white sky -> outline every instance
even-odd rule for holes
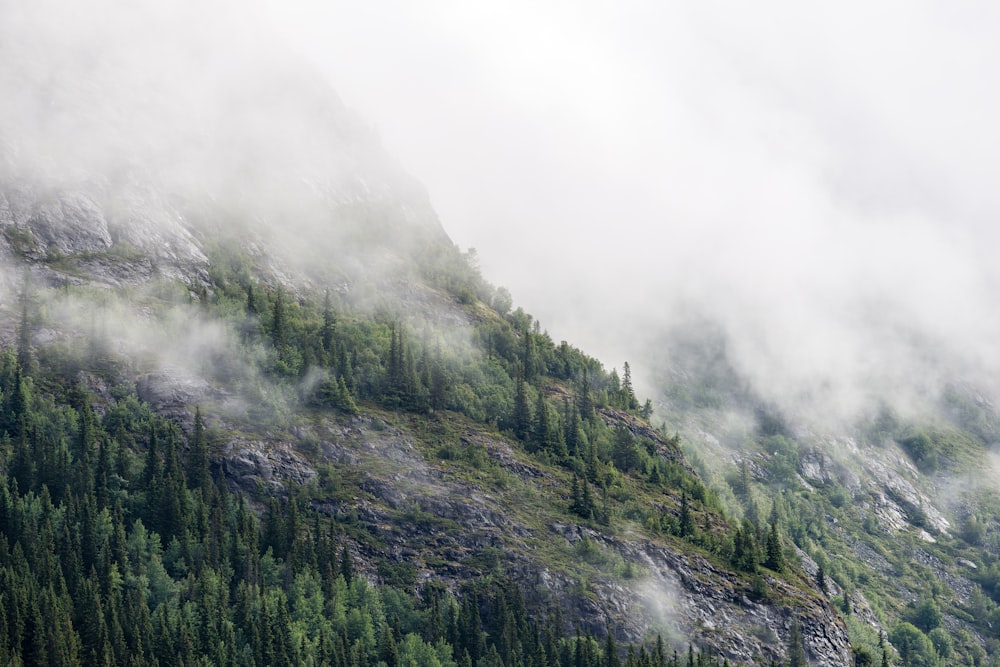
[[[346,102],[375,124],[386,145],[427,187],[444,225],[458,245],[477,247],[487,278],[506,287],[555,334],[597,353],[611,366],[644,355],[642,335],[682,316],[678,304],[692,305],[729,326],[743,370],[777,384],[802,384],[849,370],[856,385],[868,371],[888,365],[911,369],[907,343],[898,342],[897,323],[918,327],[926,340],[943,341],[964,360],[1000,369],[993,348],[1000,331],[995,305],[1000,276],[993,258],[1000,240],[1000,85],[1000,5],[987,2],[539,2],[335,1],[275,6],[274,18],[329,76]]]
[[[828,387],[828,398],[848,403],[872,390],[933,379],[943,365],[1000,379],[1000,269],[993,257],[1000,245],[1000,85],[1000,3],[962,1],[800,3],[789,0],[755,2],[475,2],[452,0],[252,0],[292,46],[308,56],[350,106],[375,125],[387,149],[426,185],[444,226],[460,247],[477,247],[486,278],[507,288],[558,339],[566,338],[614,367],[629,359],[641,390],[656,382],[642,371],[663,363],[663,351],[649,344],[669,327],[697,314],[717,320],[730,334],[730,352],[741,370],[777,397]],[[270,56],[268,30],[242,31],[231,22],[255,22],[239,0],[203,0],[157,30],[224,30],[217,40],[239,59],[251,43],[259,60]],[[63,24],[67,37],[97,34],[123,14],[116,0],[90,0],[73,15],[42,11],[51,32]],[[140,33],[123,42],[155,76],[157,60],[140,57],[146,41]],[[211,92],[177,104],[213,104]],[[149,11],[167,7],[145,0]]]

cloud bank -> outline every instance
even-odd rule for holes
[[[879,394],[918,395],[944,380],[965,376],[991,388],[1000,368],[1000,318],[995,307],[1000,275],[992,254],[1000,239],[1000,191],[993,185],[1000,168],[1000,92],[993,83],[1000,68],[1000,12],[987,2],[851,2],[817,8],[791,2],[631,3],[460,3],[441,0],[414,7],[402,2],[307,4],[277,13],[285,30],[328,74],[348,100],[374,121],[389,148],[426,182],[444,224],[459,244],[477,246],[486,275],[510,289],[554,333],[599,354],[610,366],[631,359],[640,388],[653,392],[657,379],[642,376],[642,366],[663,365],[662,332],[704,317],[723,325],[732,362],[767,398],[788,402],[807,400],[846,415]]]
[[[378,154],[373,166],[354,148],[382,144],[425,184],[448,232],[462,246],[476,246],[486,277],[507,287],[554,334],[599,355],[610,366],[631,360],[638,388],[652,394],[660,381],[642,371],[671,364],[663,333],[707,319],[723,327],[731,361],[767,399],[791,403],[803,401],[846,415],[879,394],[925,394],[942,381],[964,376],[990,389],[1000,375],[997,247],[1000,92],[993,83],[1000,68],[1000,9],[978,2],[848,2],[818,9],[783,0],[748,6],[742,3],[554,2],[461,3],[453,0],[350,2],[211,1],[168,8],[152,1],[5,2],[0,3],[0,86],[12,94],[0,111],[0,168],[84,182],[101,161],[111,174],[125,156],[175,185],[241,202],[239,216],[255,210],[277,238],[326,238],[326,250],[342,245],[322,213],[333,200],[346,216],[399,187],[416,195],[404,202],[383,196],[383,214],[437,222],[418,186]],[[373,127],[345,112],[339,98],[299,79],[325,78]],[[287,122],[292,89],[318,92],[291,109],[303,122]],[[347,179],[330,189],[311,176],[322,171]],[[304,74],[289,49],[308,59],[315,69]]]

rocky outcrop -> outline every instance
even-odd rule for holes
[[[23,184],[0,183],[0,245],[9,254],[34,262],[33,273],[41,278],[40,283],[56,285],[85,281],[114,288],[146,284],[153,278],[163,278],[196,284],[207,280],[207,258],[180,218],[161,202],[145,200],[135,192],[109,191],[107,184],[89,182],[52,186],[44,190]]]
[[[263,490],[269,490],[284,495],[287,491],[289,485],[303,485],[314,479],[318,473],[294,449],[291,442],[280,440],[258,440],[239,437],[230,440],[223,445],[214,458],[214,463],[229,482],[232,487],[240,489],[252,496],[257,496]]]
[[[435,578],[453,587],[480,575],[483,567],[499,567],[519,582],[537,608],[559,606],[566,622],[601,637],[611,626],[620,641],[645,641],[658,634],[682,651],[693,638],[697,648],[739,664],[784,659],[792,623],[799,622],[810,664],[834,667],[851,663],[851,653],[845,628],[825,599],[814,591],[765,575],[766,597],[754,592],[746,576],[733,573],[686,549],[637,534],[612,535],[579,524],[556,521],[539,525],[535,514],[518,510],[513,488],[557,488],[560,482],[502,439],[476,429],[457,434],[454,455],[476,464],[465,473],[426,453],[405,424],[388,422],[372,414],[296,427],[294,441],[233,439],[220,450],[216,463],[233,485],[252,491],[262,486],[282,492],[290,484],[317,478],[310,461],[326,461],[353,478],[354,496],[314,500],[314,507],[377,534],[378,547],[357,543],[357,566],[374,578],[381,576],[373,564],[387,557],[415,566],[418,579]],[[552,567],[552,550],[590,564],[588,575]],[[540,558],[539,548],[550,554]],[[499,485],[492,480],[512,480]]]

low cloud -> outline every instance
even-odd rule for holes
[[[427,184],[445,225],[459,243],[478,247],[486,275],[506,287],[558,337],[570,339],[614,366],[629,358],[640,390],[654,394],[661,379],[645,376],[642,369],[663,364],[663,333],[706,317],[725,328],[731,362],[770,400],[848,415],[880,395],[915,396],[950,376],[963,376],[990,387],[1000,368],[995,346],[1000,327],[993,303],[1000,279],[991,251],[999,243],[1000,196],[991,181],[1000,149],[1000,96],[994,83],[1000,52],[993,37],[1000,23],[997,11],[981,4],[908,3],[904,6],[850,2],[819,9],[781,0],[751,6],[729,2],[691,6],[630,3],[611,9],[594,3],[478,5],[473,9],[443,0],[414,7],[393,1],[355,9],[352,3],[301,4],[275,14],[347,97],[377,124],[387,143]],[[302,15],[326,31],[328,43],[313,40]]]

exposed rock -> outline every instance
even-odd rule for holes
[[[193,419],[190,407],[205,402],[211,398],[219,398],[220,394],[211,387],[208,382],[177,368],[164,368],[159,371],[140,375],[136,380],[136,390],[140,399],[148,403],[157,412],[188,424]]]
[[[291,443],[284,441],[267,441],[236,438],[226,443],[215,460],[221,471],[233,486],[255,495],[262,485],[284,494],[289,484],[302,485],[315,478],[317,473],[294,449]]]
[[[11,238],[12,233],[18,234],[21,251],[36,259],[105,251],[111,247],[112,241],[106,220],[100,207],[91,196],[81,191],[60,191],[42,194],[22,188],[0,191],[0,228]]]

